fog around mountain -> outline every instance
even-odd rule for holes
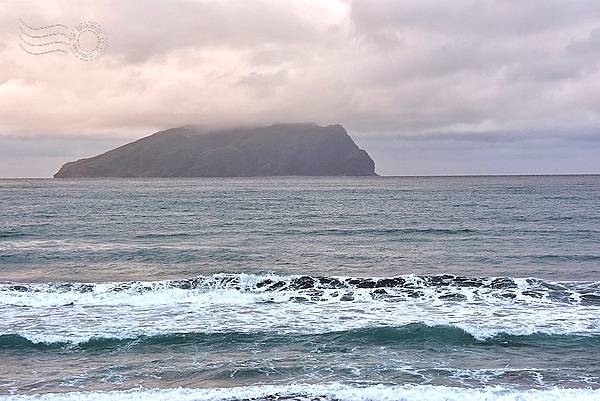
[[[218,130],[207,130],[196,127],[181,127],[159,132],[96,156],[67,163],[53,176],[57,178],[102,177],[238,177],[261,176],[375,176],[375,163],[368,154],[356,145],[341,125],[319,126],[315,124],[276,124],[265,127]]]

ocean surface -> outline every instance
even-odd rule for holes
[[[0,180],[0,400],[416,400],[600,400],[600,176],[512,177],[177,179],[114,180]]]

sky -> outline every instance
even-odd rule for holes
[[[209,126],[264,125],[280,122],[342,123],[354,140],[374,158],[379,175],[525,174],[600,173],[600,3],[596,0],[228,0],[108,0],[104,1],[0,0],[0,177],[50,177],[66,161],[92,156],[162,129],[190,124]],[[96,37],[81,36],[79,46],[95,46],[98,37],[107,38],[105,51],[93,60],[83,61],[70,51],[39,54],[38,49],[61,49],[60,44],[33,47],[23,43],[47,43],[35,33],[65,33],[65,39],[84,21],[93,21],[103,28]],[[32,31],[55,23],[63,25]]]

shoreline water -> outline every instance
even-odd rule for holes
[[[600,396],[600,390],[584,389],[566,389],[528,390],[520,391],[505,387],[494,387],[475,389],[425,385],[421,386],[387,386],[383,385],[365,386],[334,384],[278,386],[259,386],[201,389],[186,388],[168,389],[136,389],[121,391],[74,392],[26,396],[0,396],[0,400],[84,401],[89,400],[112,400],[116,399],[131,401],[175,400],[180,401],[209,401],[229,400],[233,401],[292,400],[371,401],[375,400],[390,401],[437,401],[463,401],[467,400],[506,401],[561,401],[567,399],[577,401],[591,401]]]

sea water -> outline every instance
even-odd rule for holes
[[[529,177],[329,178],[51,180],[0,180],[0,399],[97,400],[600,400],[600,176]]]

